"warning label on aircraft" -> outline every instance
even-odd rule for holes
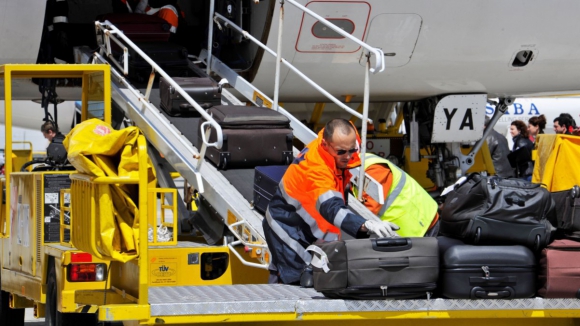
[[[464,95],[450,95],[443,98],[439,101],[435,109],[433,124],[432,143],[463,142],[473,142],[479,140],[483,134],[486,109],[487,94],[466,94]]]

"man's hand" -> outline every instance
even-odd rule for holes
[[[365,232],[369,232],[371,234],[375,234],[380,237],[399,237],[395,230],[399,230],[399,226],[391,222],[385,221],[375,221],[367,220],[361,227],[361,231]]]

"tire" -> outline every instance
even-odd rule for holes
[[[68,313],[62,313],[58,311],[57,304],[57,286],[56,273],[53,259],[50,259],[49,262],[47,280],[46,306],[45,313],[45,326],[76,326],[80,325],[87,326],[97,326],[97,318],[96,314]]]
[[[1,292],[0,297],[0,325],[24,326],[24,319],[25,309],[11,309],[9,306],[9,293],[4,291],[0,291]]]

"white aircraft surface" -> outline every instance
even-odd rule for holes
[[[530,115],[547,114],[547,133],[551,131],[553,118],[563,111],[578,117],[571,99],[527,99],[532,97],[577,94],[579,89],[580,63],[580,43],[571,41],[580,38],[579,1],[567,0],[544,1],[540,0],[520,1],[482,0],[470,1],[448,0],[386,1],[382,0],[354,1],[346,0],[320,1],[298,0],[300,4],[315,12],[348,33],[384,53],[384,71],[370,75],[370,116],[375,118],[387,102],[415,102],[405,108],[416,113],[419,130],[406,130],[412,134],[422,132],[420,144],[414,144],[414,154],[424,145],[427,138],[442,147],[451,142],[476,141],[483,134],[483,117],[494,109],[486,105],[486,98],[515,99],[515,103],[495,128],[506,135],[507,125],[514,119],[528,120]],[[354,107],[363,100],[366,50],[328,28],[287,1],[284,6],[283,38],[280,46],[282,56],[340,100],[350,98]],[[47,53],[40,43],[53,42],[45,35],[51,21],[45,18],[50,2],[35,0],[0,0],[0,63],[35,63],[42,53]],[[213,24],[212,54],[272,99],[274,92],[274,75],[276,58],[231,29],[220,30],[217,24]],[[216,0],[216,12],[237,24],[271,49],[277,49],[280,3],[275,0],[252,1],[248,0],[230,1]],[[51,44],[55,54],[65,42],[71,48],[97,49],[94,22],[99,15],[112,12],[112,1],[70,0],[68,6],[66,36]],[[179,0],[179,4],[185,16],[172,40],[186,46],[190,54],[197,55],[208,49],[209,0],[191,1]],[[320,93],[283,65],[280,72],[280,101],[288,104],[328,102]],[[29,80],[20,80],[13,87],[13,98],[19,100],[39,98],[38,86]],[[62,101],[80,101],[80,91],[74,87],[57,87],[56,92]],[[62,111],[59,115],[59,125],[70,124]],[[40,108],[33,125],[40,124],[44,115]],[[14,122],[17,126],[25,122],[16,117]],[[375,67],[377,60],[372,55],[371,66]],[[423,134],[425,130],[433,130],[432,136]],[[469,164],[465,163],[461,167],[464,171]],[[330,111],[322,120],[332,115]],[[5,92],[0,92],[1,101]]]

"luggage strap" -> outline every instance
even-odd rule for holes
[[[329,261],[327,256],[325,252],[319,247],[314,245],[310,245],[310,246],[306,248],[307,253],[309,251],[313,253],[311,263],[311,265],[315,267],[320,268],[327,274],[330,270],[328,266]]]

